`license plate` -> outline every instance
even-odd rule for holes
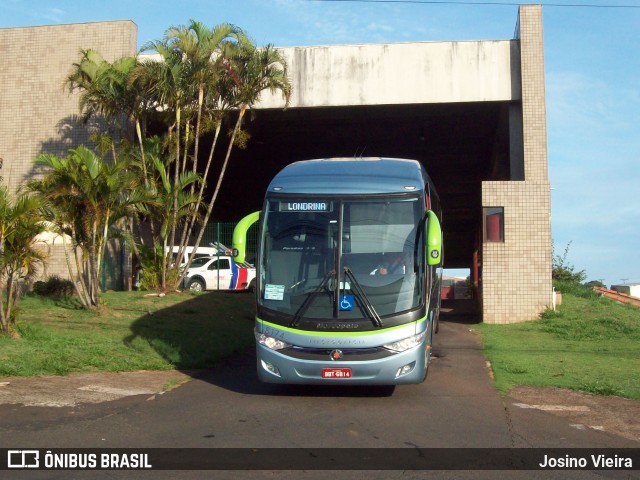
[[[351,378],[352,374],[351,368],[323,368],[322,371],[322,378],[334,378],[338,379],[343,378],[341,379]]]

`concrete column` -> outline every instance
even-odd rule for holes
[[[522,144],[518,140],[518,106],[511,107],[510,116],[511,155],[518,149],[524,157],[524,171],[517,166],[522,166],[521,158],[511,158],[512,181],[482,182],[482,207],[504,207],[504,242],[483,242],[482,271],[483,319],[486,323],[512,323],[536,319],[543,310],[552,305],[550,205],[550,193],[548,173],[542,18],[542,8],[538,5],[525,5],[520,7],[519,20],[521,87]]]

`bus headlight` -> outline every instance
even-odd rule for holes
[[[383,348],[396,352],[403,352],[419,345],[423,341],[425,337],[426,331],[419,334],[388,344],[383,345]]]
[[[262,333],[254,332],[256,340],[259,344],[263,345],[272,350],[281,350],[290,347],[291,345],[283,341],[270,336],[266,335]]]

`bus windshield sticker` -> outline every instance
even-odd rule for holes
[[[293,202],[281,201],[279,204],[279,212],[332,212],[332,202],[323,201]]]
[[[342,311],[349,311],[353,310],[354,302],[354,297],[353,295],[345,294],[341,294],[340,297],[340,302],[339,309]]]
[[[281,301],[284,297],[285,285],[281,285],[265,284],[264,299],[267,300],[277,300]]]

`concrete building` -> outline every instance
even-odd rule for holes
[[[137,27],[132,21],[115,21],[94,23],[0,29],[0,175],[10,191],[14,191],[24,182],[38,173],[33,161],[39,153],[51,153],[63,156],[67,155],[69,149],[82,144],[88,144],[90,132],[79,117],[78,96],[69,94],[63,87],[66,76],[70,73],[72,64],[80,60],[80,49],[96,49],[110,62],[119,57],[136,54],[137,48]],[[49,253],[45,275],[69,276],[61,241],[51,236],[44,245]],[[126,283],[127,270],[120,268],[105,269],[104,283],[109,288],[121,288]],[[111,264],[121,263],[122,253],[116,244],[112,244],[107,255],[107,261]]]
[[[301,159],[355,155],[412,158],[422,161],[438,188],[444,209],[445,267],[471,269],[474,292],[486,323],[508,323],[532,319],[552,303],[551,267],[550,194],[548,175],[542,15],[541,6],[529,5],[520,7],[516,38],[509,40],[324,46],[282,49],[289,65],[294,94],[288,109],[283,111],[281,97],[264,95],[247,127],[253,136],[247,149],[235,152],[214,217],[228,221],[259,208],[268,180],[284,165]],[[0,30],[2,82],[0,122],[0,156],[5,161],[1,173],[12,187],[34,174],[31,161],[42,150],[64,154],[68,147],[86,140],[86,132],[71,121],[78,112],[77,98],[62,91],[62,82],[81,48],[95,48],[109,60],[136,52],[136,26],[130,22],[103,23]]]

